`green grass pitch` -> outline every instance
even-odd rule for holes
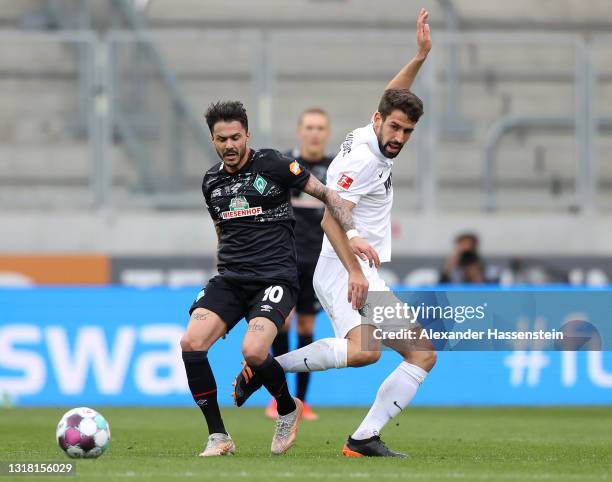
[[[237,445],[236,456],[204,459],[195,456],[203,447],[207,435],[201,414],[197,408],[105,408],[97,407],[111,424],[112,438],[109,451],[98,460],[77,460],[77,479],[97,481],[174,481],[197,480],[234,481],[365,480],[476,481],[584,481],[612,479],[612,411],[609,407],[593,408],[410,408],[384,430],[383,438],[393,449],[410,452],[410,459],[348,459],[339,455],[343,442],[365,413],[366,408],[327,408],[318,410],[322,418],[318,422],[302,422],[297,443],[285,456],[271,456],[269,451],[273,422],[263,417],[262,409],[223,409],[226,425]],[[65,410],[60,408],[0,409],[0,448],[2,461],[67,461],[54,442],[55,426]],[[0,482],[7,480],[44,480],[50,477],[19,477],[0,477]]]

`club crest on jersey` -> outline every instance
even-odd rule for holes
[[[261,176],[257,175],[253,183],[254,188],[261,194],[263,194],[267,185],[267,181]]]
[[[223,219],[230,219],[240,217],[254,216],[262,213],[262,209],[260,206],[256,207],[251,207],[244,196],[235,196],[230,202],[229,207],[229,211],[225,211],[221,213]]]
[[[343,189],[348,190],[352,184],[353,183],[353,179],[347,175],[346,174],[342,174],[339,180],[338,179],[337,185]]]
[[[293,161],[289,166],[290,171],[295,175],[299,175],[302,171],[301,167],[297,161]]]

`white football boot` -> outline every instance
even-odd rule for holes
[[[297,408],[292,412],[286,415],[279,415],[276,421],[276,427],[271,446],[271,450],[272,454],[279,455],[285,453],[294,444],[297,437],[297,429],[302,417],[303,407],[303,403],[298,399],[293,397]]]
[[[227,455],[233,455],[235,451],[235,445],[230,435],[222,433],[214,433],[209,436],[205,450],[198,456],[203,457],[220,456]]]

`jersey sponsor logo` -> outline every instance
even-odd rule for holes
[[[301,167],[297,161],[293,161],[289,166],[290,171],[295,175],[299,175],[302,171]]]
[[[263,194],[267,185],[267,181],[261,176],[259,175],[258,174],[253,183],[253,185],[257,191],[261,194]]]
[[[348,190],[352,184],[353,183],[353,179],[347,175],[346,174],[342,174],[337,183],[337,185],[343,189]]]
[[[229,207],[230,211],[242,210],[243,209],[248,209],[250,206],[248,202],[244,196],[235,196],[230,202],[230,203]]]
[[[223,219],[230,219],[240,217],[254,216],[262,213],[262,209],[260,206],[256,207],[251,207],[244,196],[238,196],[230,200],[229,211],[225,211],[221,213]]]
[[[260,310],[264,312],[271,312],[273,309],[273,307],[267,304],[263,304],[265,305],[261,305]]]

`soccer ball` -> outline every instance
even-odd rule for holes
[[[86,407],[81,407],[72,409],[64,414],[58,424],[56,432],[56,437],[59,447],[69,456],[73,458],[96,458],[103,454],[107,449],[111,438],[109,425],[103,416],[94,410]]]

